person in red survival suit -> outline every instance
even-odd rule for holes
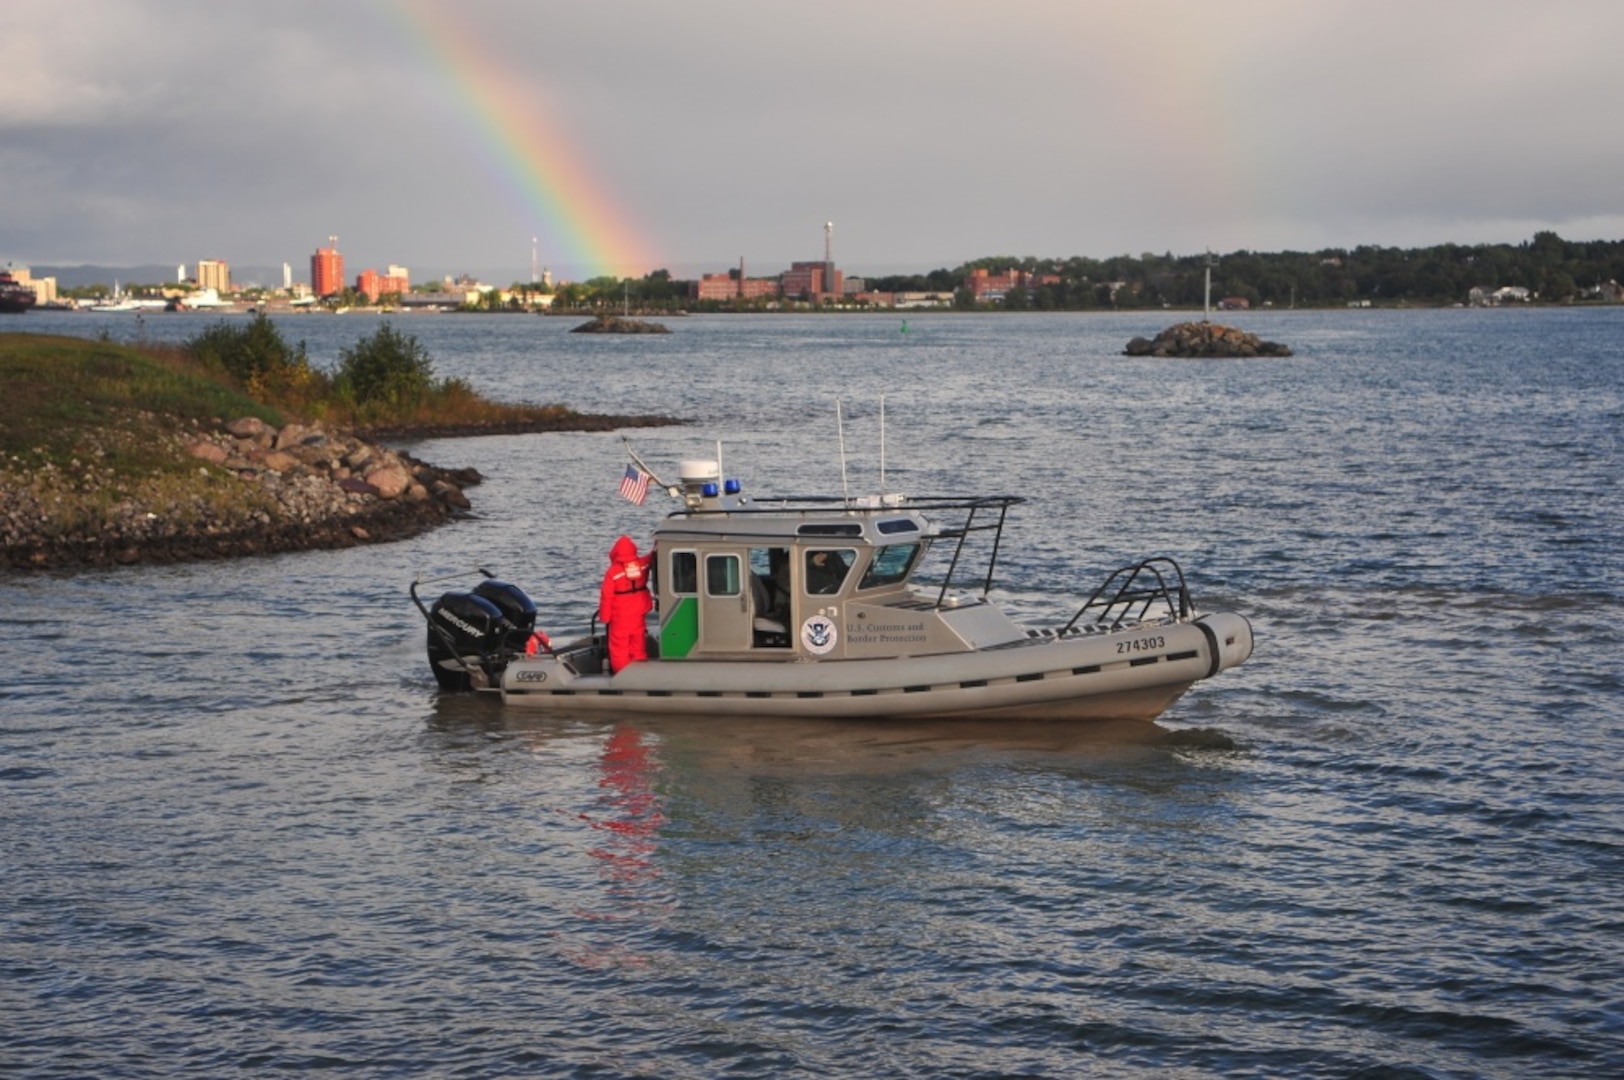
[[[611,674],[630,663],[647,659],[644,616],[654,607],[648,586],[648,557],[638,555],[635,542],[623,534],[615,542],[610,553],[610,565],[602,582],[598,618],[606,624]]]

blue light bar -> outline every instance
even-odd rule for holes
[[[718,484],[713,481],[708,481],[703,484],[702,491],[703,496],[709,498],[713,498],[717,496],[719,492]]]
[[[740,493],[741,489],[741,484],[739,480],[735,479],[727,479],[724,483],[724,493],[728,495],[736,495]]]

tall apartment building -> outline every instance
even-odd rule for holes
[[[231,291],[229,266],[224,260],[200,260],[197,264],[197,284],[199,289],[214,289],[222,296]]]
[[[340,293],[344,287],[344,277],[343,258],[336,248],[336,236],[330,239],[330,246],[318,249],[311,258],[311,280],[313,293],[318,297],[326,297]]]

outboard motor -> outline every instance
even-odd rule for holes
[[[496,606],[510,626],[502,643],[503,648],[520,652],[524,651],[525,643],[535,628],[537,612],[534,603],[519,587],[493,578],[479,582],[472,591],[475,596],[482,598]]]
[[[502,668],[513,655],[522,653],[535,625],[536,609],[529,597],[516,586],[490,578],[479,583],[473,590],[446,592],[428,611],[427,651],[430,666],[441,689],[462,692],[475,687],[470,668],[477,668],[483,673],[485,685],[492,685],[499,679]]]

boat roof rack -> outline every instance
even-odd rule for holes
[[[859,512],[869,516],[940,511],[965,511],[964,519],[952,524],[937,523],[930,539],[957,541],[937,593],[936,606],[942,606],[953,587],[964,557],[966,541],[973,535],[985,532],[993,533],[991,552],[979,581],[980,594],[985,599],[991,589],[1000,548],[1002,533],[1009,509],[1028,500],[1023,496],[1001,494],[960,496],[886,496],[855,499],[828,495],[759,497],[745,503],[717,506],[687,506],[668,514],[668,519],[693,518],[740,517],[753,515],[824,514],[841,511]],[[862,535],[839,522],[814,522],[798,525],[795,536],[832,539]],[[742,538],[752,535],[746,530],[736,534]],[[977,520],[978,515],[991,515],[991,519]],[[905,539],[899,531],[897,541]]]

